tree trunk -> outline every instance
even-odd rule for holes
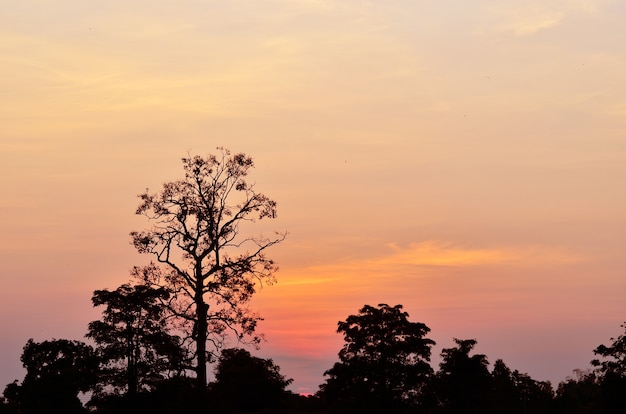
[[[207,359],[206,355],[207,329],[207,317],[209,306],[205,303],[202,295],[196,295],[195,302],[196,302],[197,322],[197,335],[196,339],[197,361],[196,371],[198,392],[202,392],[206,389],[207,383]]]

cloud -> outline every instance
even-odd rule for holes
[[[491,12],[496,15],[498,20],[497,27],[500,31],[510,32],[518,36],[528,36],[533,35],[541,31],[553,28],[564,23],[567,19],[573,16],[596,14],[610,2],[606,0],[580,0],[576,1],[566,0],[553,0],[551,1],[528,1],[512,3],[508,1],[506,4],[500,3],[491,8]]]
[[[411,243],[406,246],[400,246],[390,243],[386,252],[377,257],[351,261],[339,264],[332,264],[314,267],[309,270],[323,274],[336,274],[340,273],[385,268],[390,270],[394,268],[415,267],[451,266],[458,267],[507,264],[557,264],[574,263],[583,260],[580,256],[572,254],[559,247],[531,246],[521,247],[489,247],[475,248],[459,246],[449,242],[431,240],[427,241]],[[319,278],[303,278],[301,283],[321,283]]]
[[[563,13],[554,12],[552,13],[548,13],[522,17],[513,25],[512,29],[516,34],[521,36],[533,34],[542,30],[547,29],[560,24],[563,19],[564,15]]]
[[[540,31],[548,29],[558,25],[563,21],[565,14],[563,10],[555,10],[549,7],[537,5],[536,6],[526,5],[525,6],[501,9],[496,12],[499,16],[500,23],[498,25],[499,30],[512,33],[518,36],[525,36],[532,35]]]
[[[303,303],[303,295],[309,298],[323,296],[327,300],[332,297],[359,297],[368,292],[378,292],[395,289],[400,283],[419,284],[422,279],[432,277],[434,271],[445,278],[453,274],[476,274],[476,269],[481,273],[504,273],[506,269],[516,268],[524,272],[529,268],[545,268],[583,262],[585,258],[558,247],[535,246],[513,247],[465,247],[448,242],[430,240],[402,246],[391,244],[377,257],[362,258],[300,268],[284,269],[279,276],[279,290],[284,290],[285,295],[281,295],[281,301],[289,302],[292,307],[296,308]]]
[[[418,243],[413,243],[408,246],[403,248],[392,244],[390,247],[392,251],[390,255],[379,259],[375,260],[373,264],[382,265],[395,265],[432,266],[467,266],[496,263],[500,263],[505,261],[509,261],[516,256],[513,252],[500,249],[493,249],[485,248],[479,249],[463,248],[447,243],[432,241]]]
[[[382,265],[396,264],[401,265],[428,266],[471,266],[512,263],[568,263],[580,261],[580,257],[572,255],[559,248],[549,247],[532,247],[474,248],[465,248],[451,243],[432,241],[413,243],[403,248],[391,244],[392,254],[386,257],[376,260],[375,263]]]

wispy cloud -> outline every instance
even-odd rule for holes
[[[391,251],[390,255],[374,261],[382,265],[394,264],[424,266],[469,266],[526,262],[533,263],[567,263],[581,261],[579,256],[573,255],[558,247],[509,247],[493,248],[489,247],[481,248],[467,248],[450,243],[434,241],[427,241],[418,243],[413,243],[405,247],[390,245]]]
[[[583,260],[579,255],[573,254],[559,247],[532,246],[518,247],[465,247],[448,242],[438,241],[422,241],[403,246],[392,244],[388,245],[386,251],[377,257],[315,267],[310,269],[325,274],[333,273],[333,271],[361,271],[365,269],[378,269],[383,268],[390,269],[409,266],[422,267],[445,266],[473,266],[507,264],[544,264],[551,263],[555,264],[574,263]],[[319,279],[311,278],[304,278],[309,283],[319,283]]]
[[[597,13],[611,1],[604,0],[580,0],[576,1],[566,0],[554,0],[550,1],[532,1],[499,3],[490,10],[496,15],[499,22],[497,26],[498,29],[506,32],[510,32],[518,36],[528,36],[557,26],[565,22],[565,20],[571,16],[593,14]]]
[[[501,249],[487,248],[464,248],[447,243],[432,241],[417,243],[412,243],[406,247],[402,247],[395,245],[390,245],[390,255],[373,261],[376,265],[394,265],[435,266],[467,266],[496,263],[499,263],[512,260],[516,256],[515,252]]]
[[[434,241],[423,241],[409,244],[405,246],[389,245],[379,256],[298,268],[282,269],[278,285],[269,289],[263,295],[268,294],[280,303],[288,303],[294,314],[310,312],[307,306],[302,307],[305,303],[319,307],[323,303],[334,303],[352,299],[359,299],[372,294],[385,296],[384,292],[395,295],[406,289],[409,291],[431,285],[445,284],[453,275],[463,274],[476,276],[478,274],[508,274],[524,272],[529,268],[549,268],[582,262],[587,258],[559,247],[534,246],[514,247],[465,247],[448,242]]]
[[[540,3],[536,4],[530,3],[526,3],[514,6],[507,3],[507,7],[500,5],[492,10],[498,19],[497,28],[502,31],[512,33],[518,36],[525,36],[532,35],[540,31],[554,27],[560,24],[563,20],[565,16],[565,12],[562,8],[552,6],[548,3]]]

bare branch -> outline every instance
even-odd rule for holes
[[[264,255],[268,248],[283,241],[288,233],[277,233],[275,238],[245,235],[240,234],[240,224],[276,217],[276,202],[257,192],[245,179],[254,165],[250,157],[242,153],[232,154],[226,149],[218,148],[219,153],[205,158],[191,155],[182,159],[185,178],[163,184],[161,191],[153,194],[147,190],[138,196],[141,201],[135,213],[146,216],[153,226],[148,230],[131,233],[133,244],[139,253],[151,254],[166,271],[150,278],[153,286],[168,286],[174,293],[167,306],[185,333],[183,343],[195,345],[196,371],[200,385],[206,384],[206,360],[232,336],[243,342],[248,336],[250,343],[258,345],[262,337],[254,334],[261,317],[249,311],[245,306],[255,292],[257,284],[272,284],[278,266]]]

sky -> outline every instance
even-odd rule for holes
[[[27,339],[83,339],[88,322],[99,318],[101,311],[90,307],[94,289],[113,289],[129,280],[129,269],[149,259],[134,252],[128,233],[149,226],[135,211],[140,193],[182,176],[181,156],[214,154],[219,146],[254,157],[256,189],[278,202],[278,218],[257,223],[256,232],[288,231],[287,239],[268,253],[279,264],[278,283],[258,291],[252,305],[265,319],[258,327],[267,340],[255,355],[275,360],[296,392],[315,393],[343,344],[336,325],[366,304],[402,304],[410,319],[430,326],[435,370],[442,347],[452,347],[454,338],[478,340],[476,351],[538,379],[559,383],[578,368],[587,369],[595,348],[624,332],[620,326],[626,319],[626,48],[626,3],[615,0],[392,0],[116,1],[0,1],[0,339],[0,388],[25,374],[18,358]]]

